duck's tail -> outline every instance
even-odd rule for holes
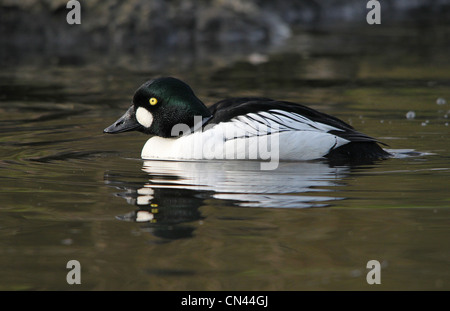
[[[386,159],[392,156],[390,153],[385,150],[376,142],[350,142],[330,151],[325,157],[332,163],[339,164],[365,164],[374,162],[374,161]]]

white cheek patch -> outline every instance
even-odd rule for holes
[[[153,121],[153,115],[146,109],[142,107],[139,107],[136,111],[136,118],[139,123],[143,126],[149,129]]]

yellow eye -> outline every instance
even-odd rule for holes
[[[159,102],[158,101],[156,98],[152,97],[149,101],[150,105],[155,105]]]

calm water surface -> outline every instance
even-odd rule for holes
[[[415,28],[407,26],[363,34],[354,29],[332,33],[300,33],[283,45],[269,49],[205,57],[201,52],[186,61],[170,54],[161,64],[159,56],[127,55],[97,60],[55,58],[37,55],[5,64],[0,76],[0,290],[299,290],[450,290],[450,200],[449,191],[450,169],[450,92],[449,27],[441,25],[437,28]],[[397,155],[393,159],[360,166],[331,166],[324,162],[282,162],[276,171],[260,171],[258,162],[232,161],[187,162],[143,161],[138,156],[147,137],[139,133],[104,135],[101,131],[125,111],[136,88],[147,79],[162,75],[174,75],[187,81],[208,105],[226,96],[259,95],[300,102],[343,119],[364,133],[380,138]],[[82,284],[69,286],[66,282],[66,262],[77,259],[82,265]],[[366,283],[367,262],[373,258],[382,263],[381,285],[371,286]],[[405,117],[410,110],[414,112],[414,119]]]

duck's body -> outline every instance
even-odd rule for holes
[[[310,160],[324,158],[343,161],[373,160],[385,158],[390,155],[379,146],[377,140],[359,132],[346,123],[334,117],[317,111],[302,105],[283,101],[278,101],[267,98],[235,98],[223,100],[213,105],[209,109],[199,100],[185,83],[173,78],[162,78],[146,82],[135,94],[132,105],[126,114],[103,132],[114,133],[135,130],[154,135],[146,143],[140,156],[145,159],[193,160],[206,159],[250,159],[267,160],[275,157],[279,160]]]

